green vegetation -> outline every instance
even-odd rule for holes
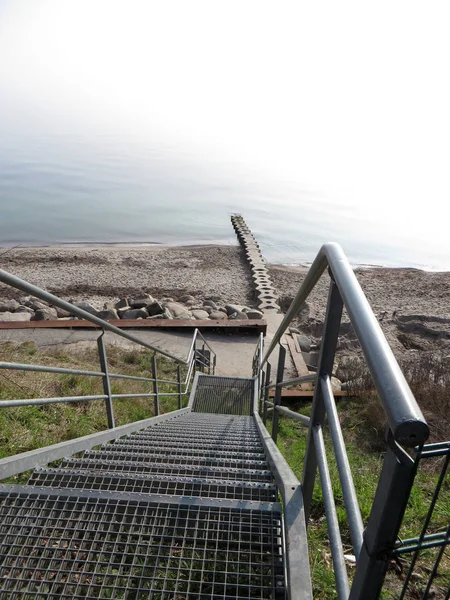
[[[105,403],[102,399],[68,404],[54,404],[0,409],[0,458],[93,433],[107,428]],[[14,399],[95,395],[103,394],[102,381],[100,377],[5,370],[0,370],[0,400]],[[41,350],[31,343],[15,344],[0,344],[0,361],[35,364],[94,371],[100,370],[96,348],[88,348],[77,352],[58,349]],[[145,350],[125,350],[110,345],[107,350],[110,373],[152,377],[151,373],[153,353]],[[154,413],[154,398],[150,397],[113,400],[116,426],[151,417]],[[111,379],[112,394],[133,393],[153,393],[152,382]],[[161,414],[178,408],[178,398],[174,396],[164,396],[164,393],[173,393],[177,391],[176,385],[159,384]],[[157,366],[158,378],[173,381],[177,380],[177,363],[157,355]],[[186,374],[183,368],[182,377]]]
[[[341,400],[338,409],[363,520],[367,524],[382,465],[384,452],[383,434],[384,428],[383,412],[374,393],[366,393],[363,398]],[[311,568],[315,599],[328,600],[337,598],[327,527],[318,475],[317,475],[308,534]],[[402,539],[419,536],[437,480],[442,462],[430,461],[422,466],[418,473],[400,534]],[[287,417],[280,417],[278,446],[297,476],[301,481],[307,438],[307,428]],[[352,555],[353,551],[346,517],[345,508],[330,436],[325,427],[324,436],[345,555]],[[386,600],[397,598],[408,568],[410,555],[391,562],[382,598]],[[450,520],[450,481],[447,477],[428,533],[446,530]],[[422,596],[416,595],[422,580],[426,581],[437,554],[437,549],[423,552],[416,566],[411,590],[405,598],[412,600]],[[446,576],[436,578],[433,587],[436,593],[436,598],[440,598],[439,591],[450,584],[450,557],[444,555],[439,572]],[[311,407],[300,404],[290,404],[292,410],[309,416]],[[347,567],[350,581],[353,575],[354,566],[348,560]]]

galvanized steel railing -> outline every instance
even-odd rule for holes
[[[178,398],[178,410],[182,410],[183,399],[188,394],[195,370],[214,375],[216,366],[216,355],[199,330],[195,328],[186,359],[184,359],[163,350],[140,339],[136,336],[113,325],[53,295],[7,272],[0,270],[0,282],[4,283],[62,309],[77,317],[98,325],[102,330],[97,342],[100,370],[96,371],[6,362],[0,362],[0,369],[31,371],[45,373],[66,374],[102,378],[103,394],[87,396],[70,396],[47,398],[36,398],[5,400],[0,400],[0,409],[4,408],[61,403],[71,403],[104,400],[105,404],[108,426],[114,432],[124,429],[115,427],[113,400],[119,399],[146,398],[154,398],[154,415],[158,416],[160,411],[159,400],[160,396]],[[134,376],[109,372],[104,334],[106,330],[134,343],[143,348],[154,352],[152,359],[152,377]],[[120,379],[146,382],[152,384],[153,391],[149,393],[115,394],[111,391],[111,379]],[[167,380],[158,377],[156,354],[177,362],[177,380]],[[3,461],[0,461],[0,479],[20,472],[30,467],[28,466],[20,470],[21,455],[3,460],[9,463],[8,470],[2,471]],[[173,387],[177,391],[169,392],[159,390],[162,384]],[[186,369],[186,376],[182,380],[181,369],[184,365]],[[45,464],[43,457],[39,464]],[[11,465],[15,458],[16,464]]]
[[[375,600],[380,594],[389,560],[393,557],[398,546],[398,534],[417,470],[417,461],[404,448],[420,453],[429,435],[428,426],[345,255],[339,244],[330,243],[323,245],[265,354],[261,335],[253,360],[253,375],[258,387],[258,394],[254,404],[255,413],[258,409],[265,424],[269,410],[273,411],[272,422],[272,439],[277,442],[279,415],[284,415],[304,424],[308,429],[307,444],[301,485],[306,519],[308,522],[317,470],[319,474],[329,534],[338,599]],[[383,406],[389,426],[388,442],[382,470],[366,529],[363,523],[331,385],[331,379],[342,314],[344,306],[354,328]],[[328,300],[317,372],[311,375],[284,380],[286,350],[282,343],[282,337],[327,267],[330,278]],[[352,585],[349,584],[323,435],[323,429],[327,419],[330,431],[356,563]],[[312,381],[315,382],[311,414],[310,418],[281,406],[282,388]],[[279,353],[276,377],[271,377],[271,364],[269,360],[278,345]],[[269,399],[270,389],[275,389],[273,403]]]

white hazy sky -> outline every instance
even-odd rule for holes
[[[0,106],[12,119],[48,122],[50,114],[55,128],[69,120],[75,129],[119,130],[125,135],[141,139],[150,134],[218,164],[245,166],[276,180],[290,182],[363,212],[373,213],[374,224],[396,233],[403,224],[403,235],[417,236],[417,240],[449,253],[450,167],[450,4],[446,1],[359,1],[352,2],[232,0],[218,1],[126,0],[0,0]],[[387,213],[393,220],[386,225]]]

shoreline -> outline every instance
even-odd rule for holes
[[[217,240],[213,241],[209,240],[197,240],[190,242],[172,243],[152,241],[140,242],[101,242],[97,241],[91,242],[59,242],[56,244],[44,244],[36,245],[32,244],[0,245],[0,257],[14,250],[20,249],[29,250],[43,250],[86,249],[97,250],[139,248],[176,248],[181,249],[202,248],[231,247],[236,246],[239,242],[231,240]],[[399,270],[410,270],[429,273],[450,273],[450,269],[446,270],[404,265],[394,266],[390,265],[358,262],[350,262],[354,270],[390,269]],[[312,261],[304,260],[304,261],[284,263],[282,262],[266,262],[267,267],[284,268],[308,268],[312,265]]]
[[[126,297],[148,294],[157,299],[168,297],[178,301],[186,294],[193,296],[196,306],[202,306],[204,301],[211,298],[222,305],[231,304],[258,308],[251,276],[251,270],[242,247],[236,243],[175,246],[162,244],[134,245],[23,247],[0,251],[1,268],[68,301],[89,302],[98,310],[104,309],[104,303],[115,302]],[[450,272],[432,272],[410,267],[365,267],[355,267],[355,274],[394,352],[398,355],[413,351],[443,349],[450,354]],[[284,310],[299,288],[309,268],[306,264],[301,266],[266,264],[277,296]],[[329,286],[326,275],[319,280],[307,303],[307,319],[299,328],[314,338],[324,315]],[[19,291],[0,284],[0,299],[19,299],[23,294]]]

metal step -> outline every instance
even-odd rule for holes
[[[196,436],[189,436],[187,435],[182,438],[176,438],[167,433],[161,436],[156,435],[148,438],[141,438],[137,436],[131,436],[112,442],[107,445],[127,445],[153,447],[162,445],[168,445],[178,447],[196,447],[200,446],[214,448],[223,448],[241,451],[257,452],[262,453],[264,448],[261,443],[250,442],[246,443],[238,442],[229,442],[220,439],[214,440],[200,439]]]
[[[233,468],[228,466],[223,467],[192,464],[189,460],[184,463],[158,463],[147,461],[143,462],[120,460],[100,460],[96,457],[90,459],[84,458],[68,459],[62,463],[61,469],[68,469],[72,470],[85,469],[92,471],[94,470],[155,474],[173,474],[179,476],[183,475],[188,476],[192,475],[205,478],[238,480],[242,481],[271,483],[273,479],[271,472],[267,470],[257,470]]]
[[[215,413],[237,415],[251,415],[252,411],[253,387],[253,380],[249,379],[240,379],[227,377],[209,376],[200,376],[197,383],[197,387],[192,407],[193,413]]]
[[[201,449],[189,448],[185,449],[183,448],[153,447],[146,450],[135,446],[133,451],[148,455],[150,457],[156,455],[168,456],[173,455],[180,455],[188,457],[210,458],[214,457],[225,460],[230,460],[249,461],[259,463],[262,461],[266,464],[266,459],[264,454],[260,453],[245,453],[229,451],[211,450],[205,451]],[[132,446],[125,446],[121,449],[118,444],[114,445],[107,445],[100,451],[107,453],[126,453],[127,449],[134,447]],[[86,451],[85,456],[90,452],[96,452],[101,450]]]
[[[224,444],[225,445],[204,443],[201,440],[197,441],[187,442],[179,446],[183,448],[207,451],[217,450],[222,447],[229,451],[232,451],[238,454],[262,454],[262,446],[258,445],[252,445],[240,446]],[[121,447],[126,448],[141,448],[144,452],[146,448],[163,448],[169,452],[173,447],[170,443],[170,439],[165,443],[156,440],[148,441],[145,443],[133,442],[128,438],[122,438],[113,443],[103,445],[102,449]]]
[[[73,470],[54,468],[44,468],[34,471],[29,480],[28,485],[42,486],[46,487],[91,490],[99,490],[119,492],[129,492],[143,494],[171,494],[181,496],[222,498],[242,500],[254,500],[262,502],[269,502],[276,501],[277,495],[276,486],[270,483],[213,479],[207,479],[200,477],[179,477],[174,472],[166,475],[160,474],[150,477],[141,474],[131,473],[112,473],[108,472],[94,473],[84,470]]]
[[[206,431],[202,428],[196,429],[190,429],[186,432],[186,427],[181,429],[154,427],[128,436],[126,438],[152,439],[156,437],[160,438],[169,435],[175,439],[183,439],[187,436],[192,437],[201,436],[203,440],[219,441],[224,440],[235,443],[245,442],[248,443],[255,443],[260,441],[259,435],[244,433],[246,434],[231,434],[225,430],[218,430],[215,432]]]
[[[25,600],[83,599],[104,598],[143,600],[149,598],[164,600],[183,598],[284,599],[285,593],[281,514],[279,509],[265,510],[199,506],[192,504],[156,502],[142,498],[138,500],[122,500],[115,497],[103,498],[99,492],[91,492],[92,498],[49,490],[48,495],[41,489],[36,493],[0,493],[0,597]]]

